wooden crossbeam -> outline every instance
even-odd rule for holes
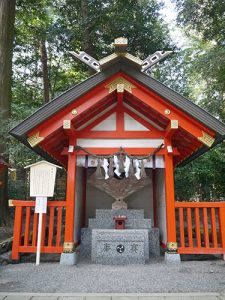
[[[168,138],[172,138],[173,135],[177,132],[179,125],[179,121],[177,120],[170,120],[170,121],[166,129],[165,133],[165,137]]]

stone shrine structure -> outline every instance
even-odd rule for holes
[[[90,218],[88,228],[82,228],[81,231],[80,255],[84,257],[92,257],[92,260],[96,262],[117,264],[118,263],[128,263],[133,262],[140,263],[144,263],[148,261],[149,257],[156,257],[160,255],[159,230],[158,228],[152,228],[150,219],[144,219],[144,210],[126,209],[113,210],[107,209],[96,209],[96,218]],[[132,251],[126,252],[122,255],[118,256],[116,249],[117,245],[123,245],[126,241],[127,248],[132,248],[133,243],[137,249],[141,246],[144,251],[135,250],[139,253],[134,252],[132,257]],[[127,217],[125,225],[125,230],[115,230],[115,222],[113,218],[119,215],[123,215]],[[110,251],[104,251],[104,244],[108,245]],[[102,248],[97,246],[98,241],[102,241]]]

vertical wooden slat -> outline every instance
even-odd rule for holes
[[[181,247],[185,247],[184,231],[184,219],[183,212],[183,208],[179,208],[179,217],[180,233],[180,245]]]
[[[33,222],[33,227],[32,242],[32,246],[36,246],[37,244],[37,232],[38,218],[38,214],[36,213],[34,213]]]
[[[57,220],[57,229],[56,242],[56,246],[60,246],[61,240],[61,234],[62,218],[62,207],[58,207]]]
[[[208,248],[209,248],[209,239],[208,224],[208,218],[207,209],[205,206],[203,209],[203,217],[204,233],[204,237],[205,247]]]
[[[31,207],[26,207],[26,213],[25,226],[24,241],[24,246],[28,246],[30,233],[30,219],[31,211]]]
[[[18,260],[19,258],[19,247],[21,243],[21,237],[22,225],[23,209],[21,206],[17,206],[16,209],[15,213],[14,230],[13,242],[12,251],[12,260]]]
[[[212,243],[214,248],[217,248],[218,247],[217,234],[216,221],[215,212],[215,208],[210,208],[211,218],[212,235]]]
[[[200,224],[200,220],[199,209],[197,206],[195,209],[195,225],[196,241],[196,246],[199,248],[201,248],[201,239]]]
[[[42,225],[42,229],[41,242],[41,246],[44,246],[45,244],[45,235],[46,229],[45,231],[46,227],[46,215],[47,214],[43,213]]]
[[[54,207],[50,207],[49,223],[48,242],[48,246],[52,246],[53,241],[53,237],[54,223]]]
[[[193,243],[192,228],[192,219],[191,212],[191,208],[187,208],[187,217],[188,233],[188,246],[192,248],[193,247]]]
[[[220,237],[221,247],[222,247],[224,251],[223,253],[225,253],[225,207],[220,207],[219,210],[219,219],[220,233]]]

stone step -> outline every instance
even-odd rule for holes
[[[114,229],[115,227],[115,222],[113,219],[103,218],[101,219],[89,219],[89,225],[88,227],[92,229]],[[151,219],[134,219],[128,218],[125,222],[125,228],[128,229],[151,229]]]
[[[124,215],[129,219],[144,219],[144,209],[122,209],[118,210],[106,209],[96,209],[96,219],[113,219],[113,217],[120,215]]]

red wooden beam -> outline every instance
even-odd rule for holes
[[[74,139],[72,138],[76,138],[77,134],[76,130],[75,130],[73,125],[71,124],[71,120],[64,120],[63,123],[63,129],[65,133],[68,137]]]
[[[85,114],[80,115],[80,117],[75,120],[74,125],[76,129],[82,126],[89,121],[94,118],[98,114],[105,110],[113,104],[115,103],[115,99],[112,94],[112,98],[110,98],[104,101],[99,103],[92,108],[89,113],[87,112],[83,113]]]
[[[92,154],[99,155],[110,155],[114,153],[119,151],[121,149],[115,148],[86,148],[84,149]],[[125,148],[124,151],[125,151],[131,155],[147,155],[151,153],[157,149],[155,148]],[[167,154],[167,149],[162,148],[154,155],[164,155],[166,152]],[[65,156],[68,155],[68,148],[66,147],[64,147],[60,154]],[[180,155],[180,154],[177,148],[173,148],[173,156]],[[78,152],[77,150],[77,155],[87,155],[87,152],[83,151],[84,150],[79,150]]]
[[[162,125],[158,125],[165,128],[165,127],[168,123],[168,119],[166,118],[158,112],[148,105],[144,103],[139,99],[132,94],[127,93],[126,96],[126,103],[131,106],[131,105],[135,105],[137,109],[142,110],[139,112],[145,112],[150,116],[152,117],[152,121],[153,119],[156,123],[156,124],[160,123]]]
[[[171,139],[175,134],[178,130],[178,121],[176,120],[171,120],[167,127],[165,131],[165,136],[167,139]]]
[[[79,133],[78,131],[77,138],[92,138],[92,139],[96,138],[115,139],[120,139],[118,138],[125,139],[137,139],[141,138],[156,139],[161,139],[163,138],[163,134],[161,133],[157,133],[149,131],[91,131],[87,132],[86,131]]]
[[[123,104],[123,100],[124,92],[118,92],[117,90],[117,102],[118,102],[116,114],[116,130],[119,132],[124,132],[124,117],[123,106],[122,108]]]
[[[71,120],[79,116],[85,111],[94,106],[95,104],[108,98],[112,98],[113,94],[109,94],[109,90],[105,86],[110,82],[120,76],[120,72],[104,81],[96,87],[86,93],[74,102],[70,104],[52,116],[47,120],[43,122],[38,126],[37,126],[28,133],[28,138],[34,134],[38,131],[40,132],[40,137],[44,137],[55,131],[56,129],[61,127],[64,119],[69,119]],[[72,111],[76,111],[76,114],[73,114]]]
[[[31,137],[35,132],[39,131],[39,136],[45,138],[61,127],[63,126],[63,121],[66,120],[72,120],[77,118],[80,114],[84,112],[88,109],[92,107],[92,106],[108,96],[107,91],[106,89],[102,89],[101,91],[90,98],[85,102],[78,106],[76,106],[76,110],[77,114],[75,116],[72,112],[72,106],[71,109],[66,111],[67,112],[57,114],[54,120],[50,119],[39,127],[38,127],[27,136]],[[75,104],[73,104],[74,108]]]
[[[60,154],[60,152],[57,152],[53,150],[53,149],[46,146],[40,145],[39,147],[41,148],[52,157],[65,167],[66,167],[65,162],[65,161]]]
[[[144,103],[148,105],[161,114],[170,120],[178,120],[181,127],[185,130],[190,133],[197,138],[202,136],[202,131],[204,131],[211,136],[215,137],[215,132],[207,128],[192,118],[186,115],[169,103],[164,100],[159,96],[157,94],[146,88],[137,82],[132,79],[132,78],[125,74],[124,73],[124,78],[128,80],[137,86],[137,88],[132,89],[132,94],[139,99]],[[170,113],[165,115],[165,114],[166,109],[170,111]]]
[[[126,102],[128,105],[140,113],[151,121],[158,126],[164,129],[166,128],[168,121],[166,122],[161,122],[160,118],[157,119],[154,113],[152,113],[152,110],[146,109],[142,104],[137,102],[138,103],[132,102]]]

